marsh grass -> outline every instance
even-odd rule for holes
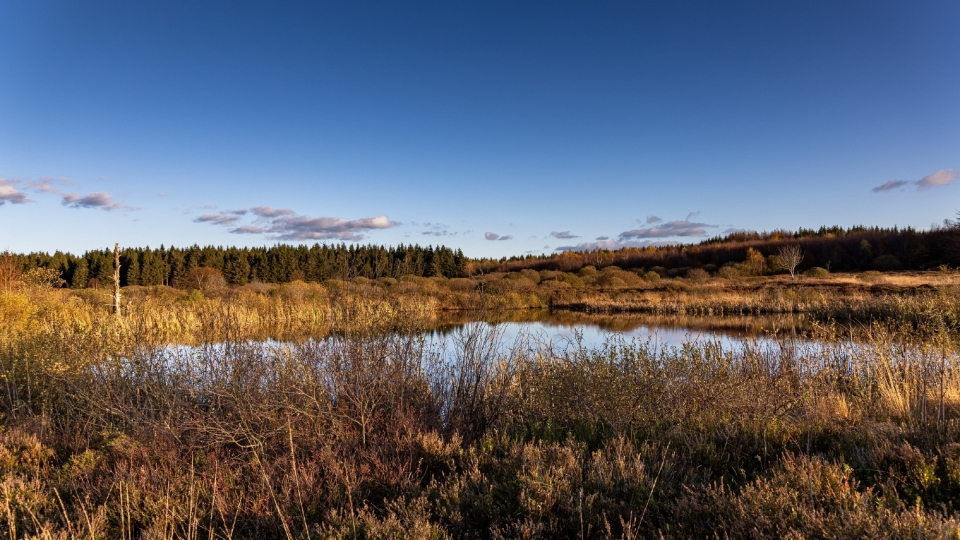
[[[612,338],[598,348],[574,342],[562,348],[527,337],[507,344],[498,330],[474,323],[462,326],[444,351],[431,346],[420,330],[437,309],[418,292],[360,294],[348,285],[265,293],[243,290],[191,299],[168,289],[142,291],[142,301],[119,320],[99,306],[97,297],[46,291],[6,294],[0,354],[0,527],[9,538],[412,538],[866,537],[955,538],[960,482],[960,360],[954,320],[942,301],[891,301],[885,311],[918,314],[856,324],[816,325],[816,340],[747,341],[733,348],[704,340],[673,348]],[[328,333],[324,340],[259,341],[259,335],[279,329],[290,332],[323,327]]]

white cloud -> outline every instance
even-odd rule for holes
[[[952,169],[943,169],[925,177],[916,182],[918,190],[923,190],[935,187],[947,185],[956,180],[956,172]]]
[[[513,237],[509,235],[501,236],[497,234],[490,232],[485,232],[484,236],[486,240],[493,241],[502,241],[511,240]]]
[[[551,237],[559,239],[570,239],[577,238],[580,236],[572,234],[568,231],[564,231],[558,232],[553,230],[550,234]]]
[[[384,229],[393,227],[398,224],[390,221],[386,216],[380,216],[355,220],[346,220],[341,218],[323,217],[314,217],[290,215],[274,219],[266,232],[281,240],[310,240],[333,239],[356,241],[364,239],[360,232],[375,229]]]
[[[331,217],[314,217],[297,215],[293,210],[272,208],[267,206],[258,206],[248,209],[241,209],[201,215],[193,222],[236,227],[228,231],[233,234],[261,234],[273,239],[282,240],[326,240],[331,239],[353,241],[358,241],[364,238],[363,232],[371,230],[395,227],[400,224],[391,221],[385,216],[349,220]],[[242,218],[252,213],[256,218],[253,223],[237,226]]]
[[[7,180],[0,178],[0,207],[6,203],[17,204],[22,204],[33,201],[20,191],[13,186],[17,183],[11,180]]]

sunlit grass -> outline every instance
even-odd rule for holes
[[[702,341],[676,348],[612,339],[600,347],[552,347],[530,340],[504,344],[496,329],[468,324],[456,333],[446,352],[431,348],[421,332],[445,308],[443,287],[343,283],[226,290],[206,295],[162,288],[125,290],[125,317],[113,316],[98,293],[30,289],[0,294],[0,503],[0,527],[10,538],[317,538],[708,537],[717,533],[733,537],[956,537],[960,473],[960,360],[951,289],[896,295],[879,292],[846,309],[878,315],[841,324],[817,322],[806,340],[747,341],[733,348]],[[808,306],[839,305],[837,297],[797,297]],[[259,342],[265,336],[329,336],[325,339]],[[663,290],[679,302],[694,302],[700,292]]]

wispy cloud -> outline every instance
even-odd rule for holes
[[[873,192],[877,192],[888,191],[904,187],[914,183],[909,181],[903,180],[895,180],[891,181],[888,181],[881,185],[877,186],[872,189]]]
[[[207,204],[203,204],[205,205],[188,207],[184,210],[184,214],[192,214],[196,210],[213,210],[217,208],[217,205]]]
[[[351,220],[329,217],[314,217],[290,215],[274,219],[266,232],[281,240],[317,240],[334,239],[356,241],[364,239],[362,232],[375,229],[386,229],[398,225],[384,216]]]
[[[63,195],[62,204],[71,208],[80,208],[99,209],[107,211],[111,211],[120,209],[135,210],[136,208],[125,205],[118,201],[114,201],[111,195],[105,192],[95,192],[87,195],[81,195],[73,193],[67,193]]]
[[[955,181],[957,177],[955,169],[944,169],[938,171],[919,180],[916,183],[919,190],[929,189],[935,187],[947,185]]]
[[[502,241],[511,240],[513,237],[509,235],[501,236],[497,234],[490,232],[485,232],[484,235],[485,239],[491,241]]]
[[[888,181],[881,185],[872,188],[872,192],[884,192],[904,188],[908,186],[915,186],[916,190],[921,191],[951,184],[957,179],[957,171],[954,169],[942,169],[920,179],[916,181],[898,180],[894,180]]]
[[[705,236],[708,228],[714,228],[718,226],[702,222],[692,221],[700,212],[691,212],[685,219],[666,222],[661,218],[655,215],[650,215],[636,221],[648,226],[621,232],[614,240],[607,236],[599,236],[592,242],[583,242],[572,245],[565,245],[555,248],[556,251],[590,251],[600,249],[614,250],[624,248],[639,248],[653,246],[673,245],[679,243],[678,238]]]
[[[315,217],[299,215],[291,209],[256,206],[251,208],[204,214],[194,219],[193,222],[232,227],[228,232],[234,234],[261,234],[275,240],[334,240],[357,241],[362,240],[366,231],[395,227],[400,224],[391,221],[385,216],[349,220],[333,217]],[[255,217],[252,223],[240,224],[241,220],[250,213]]]
[[[441,223],[423,223],[411,222],[410,225],[429,227],[429,230],[421,231],[421,235],[438,237],[449,236],[455,236],[459,233],[449,231],[449,226]]]
[[[657,226],[630,230],[622,232],[618,236],[622,239],[651,238],[688,237],[695,236],[702,236],[706,234],[705,227],[715,227],[714,225],[698,222],[693,222],[686,220],[678,220],[667,222]]]
[[[66,194],[59,186],[72,186],[78,183],[68,178],[57,178],[45,176],[38,180],[30,183],[28,186],[31,190],[44,193],[52,193],[62,195]]]
[[[252,225],[245,225],[231,230],[228,232],[235,234],[262,234],[267,231],[263,228]]]
[[[217,213],[215,214],[204,214],[194,219],[193,221],[199,223],[208,223],[220,225],[231,225],[240,220],[240,216],[233,213],[226,214],[224,213]]]
[[[252,213],[260,217],[267,218],[275,218],[283,216],[290,216],[295,214],[295,212],[289,209],[276,209],[265,206],[257,206],[250,209]]]
[[[81,209],[99,209],[107,211],[120,210],[138,210],[139,208],[127,205],[119,201],[115,201],[109,193],[103,192],[95,192],[84,195],[65,191],[62,187],[69,186],[77,186],[77,182],[68,178],[57,178],[45,176],[38,180],[31,182],[26,186],[31,190],[40,193],[48,193],[62,196],[61,204],[70,208]]]
[[[579,235],[575,235],[567,231],[563,231],[559,232],[555,231],[552,231],[549,236],[559,239],[568,239],[579,238]]]
[[[651,246],[657,246],[674,245],[679,242],[673,241],[667,241],[663,240],[657,241],[645,240],[641,241],[631,240],[604,240],[600,241],[579,243],[575,245],[559,246],[554,251],[572,251],[576,252],[593,251],[599,249],[612,250],[616,250],[624,248],[639,248]]]
[[[0,206],[1,206],[7,203],[16,204],[22,204],[30,202],[35,202],[27,197],[26,195],[14,187],[18,182],[12,180],[8,180],[0,178]]]

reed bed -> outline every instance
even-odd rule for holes
[[[711,316],[782,314],[808,314],[823,321],[837,320],[908,320],[916,322],[932,317],[945,321],[954,328],[960,328],[960,286],[893,288],[852,288],[824,287],[815,283],[796,286],[788,286],[764,284],[756,287],[698,287],[674,283],[655,289],[595,290],[567,291],[552,298],[551,307],[555,309],[606,313],[628,312],[658,314],[677,314]]]
[[[128,310],[129,323],[112,322],[87,300],[43,294],[3,300],[26,310],[13,312],[0,344],[0,528],[11,538],[511,538],[872,537],[957,538],[960,487],[960,348],[949,320],[932,311],[917,321],[895,320],[858,325],[822,325],[815,341],[758,341],[731,348],[703,341],[672,348],[613,339],[597,349],[574,343],[561,347],[527,336],[507,344],[495,328],[467,323],[444,350],[431,345],[418,330],[434,308],[410,309],[388,297],[358,297],[330,287],[325,298],[304,296],[270,300],[284,307],[249,323],[237,321],[256,300],[211,297],[199,315],[186,298],[162,316]],[[257,341],[263,321],[316,321],[305,314],[323,305],[322,324],[336,327],[324,340]],[[144,338],[184,332],[186,347]],[[186,321],[170,330],[175,315]]]

